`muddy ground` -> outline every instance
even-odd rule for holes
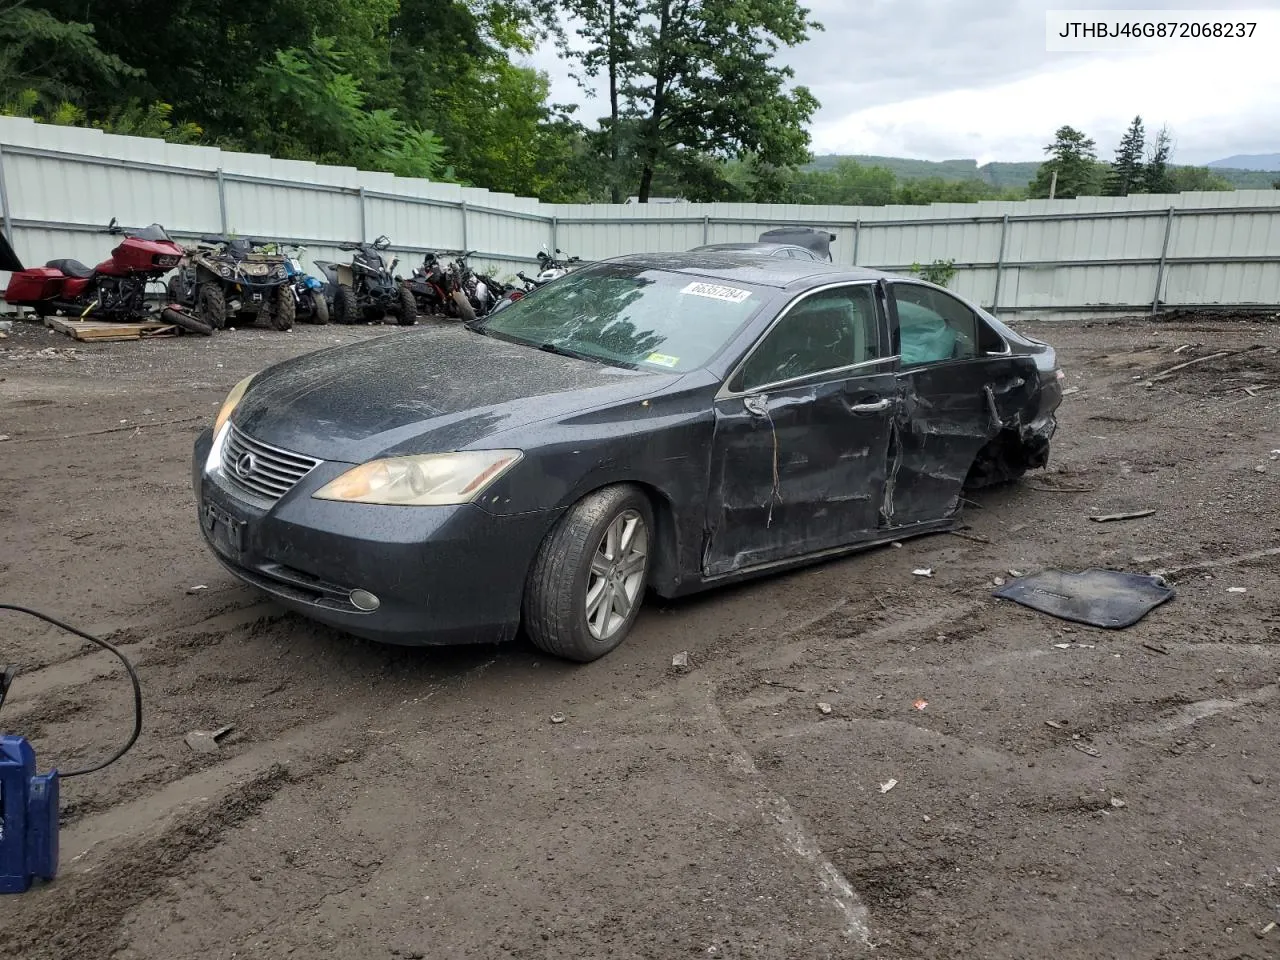
[[[33,605],[117,641],[136,661],[146,692],[145,733],[132,753],[104,773],[64,782],[61,877],[52,885],[0,901],[0,957],[44,958],[606,958],[1259,958],[1280,956],[1280,769],[1280,555],[1280,527],[1280,324],[1206,318],[1158,324],[1137,321],[1028,327],[1060,347],[1070,389],[1050,471],[974,498],[963,537],[940,535],[678,603],[649,602],[629,642],[602,662],[576,667],[539,655],[523,640],[503,648],[401,650],[369,645],[285,614],[222,571],[200,543],[189,483],[190,444],[235,381],[268,362],[338,341],[407,334],[395,328],[316,328],[90,346],[23,324],[0,347],[0,521],[0,600]],[[130,700],[117,666],[80,641],[3,614],[0,659],[24,664],[0,727],[33,738],[42,763],[69,768],[103,755],[128,732]],[[1131,630],[1108,632],[1073,626],[991,598],[994,579],[1044,567],[1170,570],[1179,595]],[[235,725],[216,757],[191,751],[185,732]],[[1150,376],[1184,360],[1256,347],[1152,381]],[[1096,524],[1089,515],[1154,507],[1147,519]],[[670,667],[678,652],[689,651],[689,671]]]

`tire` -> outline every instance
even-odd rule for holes
[[[417,306],[414,296],[407,286],[401,285],[398,292],[399,305],[397,309],[397,316],[399,325],[404,326],[417,324],[418,316]]]
[[[329,311],[327,301],[321,292],[313,290],[311,293],[312,307],[309,322],[314,325],[325,325],[329,323]]]
[[[213,284],[203,283],[197,289],[196,315],[200,321],[215,329],[224,329],[227,321],[226,305],[223,291]]]
[[[526,632],[537,648],[561,658],[587,663],[603,656],[625,641],[643,602],[655,541],[652,508],[644,493],[631,485],[615,485],[596,491],[575,504],[556,524],[540,547],[527,579],[522,609]],[[637,552],[622,554],[625,572],[621,580],[609,580],[617,570],[604,555],[610,537],[620,533],[624,538],[630,529],[629,547]],[[604,595],[604,606],[590,607],[587,592],[599,589]],[[614,604],[608,597],[617,595],[620,590],[623,604]],[[615,561],[619,551],[613,550]]]
[[[292,289],[286,285],[279,286],[269,313],[269,320],[272,327],[279,331],[288,331],[292,329],[296,315],[296,301]]]
[[[213,327],[194,316],[183,311],[171,308],[166,308],[160,313],[163,321],[177,326],[186,332],[207,336],[211,336],[214,331]]]
[[[465,322],[476,320],[476,311],[464,293],[455,289],[451,295],[458,312],[459,317]]]
[[[336,290],[334,300],[334,307],[332,318],[338,325],[350,325],[356,322],[357,314],[357,307],[353,291],[347,286],[339,284]]]

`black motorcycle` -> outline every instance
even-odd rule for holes
[[[345,264],[328,261],[315,261],[315,266],[325,275],[330,318],[338,324],[351,324],[359,321],[382,322],[387,314],[394,315],[400,325],[411,325],[417,322],[418,310],[413,294],[405,283],[393,274],[398,258],[394,257],[388,262],[383,259],[383,252],[391,246],[387,236],[381,236],[371,243],[341,244],[339,249],[353,252],[352,263]]]

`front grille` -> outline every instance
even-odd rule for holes
[[[222,471],[229,483],[255,496],[274,503],[321,462],[306,456],[289,452],[252,439],[232,425],[224,443],[221,455]]]

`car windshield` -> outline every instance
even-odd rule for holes
[[[492,315],[479,329],[502,338],[624,367],[686,371],[698,368],[712,358],[762,305],[766,297],[757,289],[734,282],[722,282],[629,265],[607,264],[570,274]]]

